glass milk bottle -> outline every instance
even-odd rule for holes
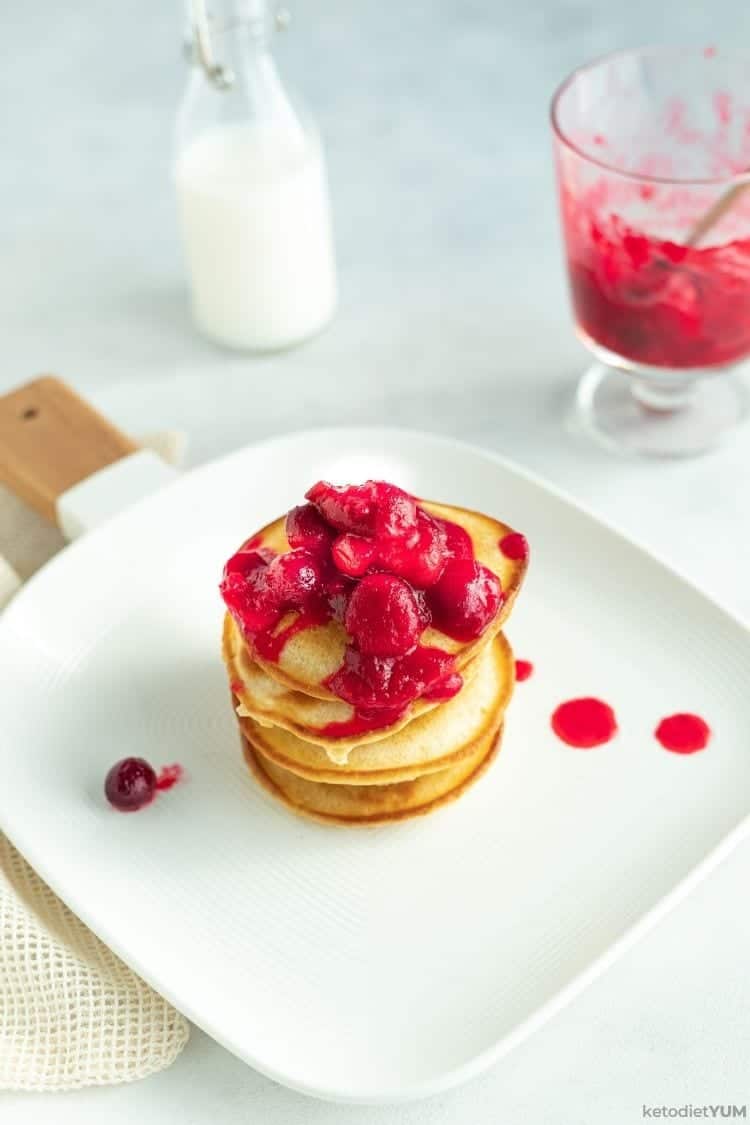
[[[209,13],[205,0],[190,0],[193,69],[178,117],[175,179],[195,320],[203,334],[229,347],[251,350],[270,350],[288,347],[318,332],[330,319],[336,306],[336,279],[325,165],[319,135],[311,119],[288,99],[269,49],[269,23],[265,0],[211,0]]]

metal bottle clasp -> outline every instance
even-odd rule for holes
[[[207,78],[218,90],[229,90],[235,82],[235,75],[230,67],[217,61],[215,57],[211,40],[210,18],[207,9],[206,0],[189,0],[190,37],[185,46],[186,55],[190,61],[201,66]],[[274,23],[277,30],[282,31],[288,27],[291,19],[289,11],[286,7],[278,6],[274,12]]]

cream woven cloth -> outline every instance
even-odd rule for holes
[[[188,1023],[90,932],[42,881],[0,831],[0,1090],[56,1091],[130,1081],[144,1077],[170,1065],[188,1041]],[[0,487],[0,609],[25,579],[63,545],[62,536]],[[185,443],[181,434],[166,433],[146,438],[143,442],[172,463],[180,461]]]

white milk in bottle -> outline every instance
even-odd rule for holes
[[[247,350],[268,350],[288,347],[318,332],[330,319],[336,306],[336,280],[328,194],[323,153],[317,131],[292,109],[267,48],[262,4],[239,4],[224,33],[212,26],[212,44],[225,62],[195,70],[181,115],[175,181],[195,319],[202,332],[224,345]],[[217,82],[217,70],[226,72]]]

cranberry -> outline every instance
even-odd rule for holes
[[[278,609],[270,597],[264,581],[266,567],[264,563],[261,568],[256,568],[247,575],[239,571],[232,571],[227,573],[220,584],[220,592],[227,607],[243,628],[250,632],[257,632],[272,626],[278,616]]]
[[[338,531],[351,532],[360,535],[371,535],[375,529],[375,492],[371,482],[356,486],[336,486],[324,481],[319,481],[308,490],[305,496],[318,510],[326,522]]]
[[[363,578],[351,595],[345,618],[345,626],[362,653],[383,657],[403,655],[411,650],[417,644],[422,628],[419,607],[412,589],[404,580],[389,574],[372,574]]]
[[[355,578],[364,575],[376,556],[376,545],[370,540],[352,533],[343,533],[334,541],[331,552],[333,561],[338,570],[345,575]]]
[[[121,811],[135,811],[150,803],[156,794],[157,776],[151,765],[142,758],[130,757],[119,761],[109,771],[105,780],[104,790],[107,799],[113,807]]]
[[[416,500],[402,489],[384,482],[368,482],[373,487],[376,500],[375,535],[378,540],[393,538],[407,541],[413,545],[416,541],[418,529],[418,510]]]
[[[466,559],[455,559],[448,562],[439,580],[429,591],[428,599],[433,615],[433,624],[444,633],[458,640],[468,641],[480,636],[494,618],[501,604],[502,596],[499,580],[488,568],[472,560]]]
[[[338,571],[331,565],[325,575],[325,596],[332,615],[339,623],[343,624],[349,599],[355,586],[355,582]]]
[[[417,540],[387,539],[378,542],[378,559],[380,564],[390,572],[406,579],[415,586],[425,588],[432,586],[439,578],[447,560],[445,537],[443,530],[437,522],[420,508],[417,517]]]
[[[292,508],[289,512],[286,519],[286,535],[291,548],[305,548],[317,555],[326,555],[334,535],[314,505],[308,503]]]
[[[262,583],[265,587],[272,604],[279,610],[302,609],[308,605],[315,594],[319,592],[321,584],[321,567],[315,556],[309,551],[303,548],[297,548],[274,559],[262,574]]]
[[[455,558],[474,558],[473,543],[468,533],[459,525],[447,520],[443,520],[437,517],[432,517],[437,524],[442,530],[445,536],[446,555]]]
[[[256,547],[249,548],[244,546],[230,558],[225,565],[223,574],[225,578],[229,575],[237,573],[246,576],[266,565],[267,561]]]

